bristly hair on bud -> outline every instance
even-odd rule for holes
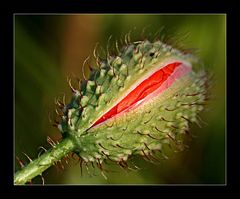
[[[96,65],[91,67],[89,78],[84,77],[85,81],[76,95],[74,90],[72,99],[65,109],[65,113],[62,117],[61,126],[61,131],[63,135],[68,137],[74,142],[75,148],[74,152],[86,163],[97,164],[100,169],[103,162],[110,160],[125,168],[128,160],[132,155],[141,155],[147,160],[153,161],[157,151],[163,152],[164,145],[169,145],[176,150],[183,150],[185,146],[183,142],[184,136],[189,133],[189,123],[201,123],[199,113],[203,110],[206,103],[208,90],[208,74],[202,70],[198,70],[199,59],[191,53],[193,51],[180,50],[162,41],[154,35],[155,40],[152,42],[146,39],[139,41],[130,42],[130,31],[124,38],[125,43],[121,49],[115,41],[116,55],[110,55],[109,43],[112,37],[109,37],[106,52],[106,60],[98,57],[97,44],[93,53],[95,59]],[[89,57],[84,62],[83,67],[88,59]],[[171,41],[167,37],[166,41]],[[73,91],[71,84],[70,89]]]

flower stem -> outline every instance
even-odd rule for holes
[[[35,177],[42,174],[44,171],[50,167],[56,162],[60,160],[64,157],[70,152],[73,151],[74,147],[74,143],[68,138],[64,138],[61,142],[55,145],[55,146],[33,161],[32,161],[25,167],[21,170],[15,173],[14,178],[14,184],[17,185],[25,184]]]

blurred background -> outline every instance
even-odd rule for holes
[[[226,15],[218,15],[120,15],[90,15],[15,15],[14,35],[15,39],[15,137],[15,151],[14,158],[18,157],[27,163],[27,158],[21,153],[23,152],[33,159],[39,155],[38,147],[51,148],[46,140],[49,135],[53,140],[57,140],[61,137],[59,131],[49,123],[49,111],[54,119],[55,98],[66,94],[66,101],[70,99],[71,93],[67,83],[67,76],[73,73],[82,79],[82,63],[88,55],[91,55],[97,41],[105,48],[110,35],[113,35],[113,41],[120,38],[124,38],[125,34],[132,30],[132,41],[151,37],[164,26],[163,33],[181,40],[185,47],[198,49],[198,55],[204,63],[206,69],[214,73],[214,81],[212,91],[212,98],[208,106],[207,111],[202,113],[201,117],[207,124],[200,128],[195,125],[191,125],[191,132],[197,137],[188,143],[189,149],[173,155],[167,160],[158,165],[152,164],[136,157],[133,159],[141,170],[127,172],[113,165],[114,172],[108,173],[106,181],[97,170],[90,173],[94,174],[90,176],[84,167],[82,176],[77,161],[72,160],[69,165],[64,164],[65,170],[53,167],[43,173],[46,184],[207,184],[224,184],[226,179],[225,164],[226,155],[225,150],[225,103],[226,45]],[[37,177],[32,183],[41,183],[41,178]],[[20,168],[19,163],[15,161],[15,171]],[[86,69],[86,75],[90,72]]]

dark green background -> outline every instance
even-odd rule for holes
[[[169,184],[196,183],[200,184],[211,183],[219,184],[225,183],[225,146],[225,92],[226,30],[226,15],[217,15],[15,15],[14,35],[15,41],[15,147],[14,159],[17,156],[27,162],[22,152],[26,153],[33,158],[38,156],[38,146],[50,147],[46,141],[47,135],[56,140],[61,137],[59,131],[50,125],[47,112],[54,112],[54,98],[62,95],[61,91],[65,93],[69,100],[70,92],[65,78],[72,72],[82,78],[81,68],[82,63],[86,57],[91,54],[97,41],[105,48],[109,36],[113,34],[113,40],[121,38],[132,29],[132,40],[142,39],[152,37],[160,28],[164,27],[163,34],[172,37],[188,48],[197,48],[199,56],[204,63],[206,69],[214,73],[214,80],[211,92],[212,98],[209,103],[207,112],[202,113],[201,118],[208,124],[201,128],[191,125],[191,131],[198,136],[189,143],[189,149],[183,152],[172,155],[168,161],[164,161],[159,165],[155,165],[136,158],[135,162],[142,169],[137,172],[127,172],[117,167],[113,167],[116,172],[107,174],[107,182],[96,170],[97,176],[90,177],[84,168],[83,177],[80,173],[80,168],[76,161],[72,161],[62,172],[53,167],[44,173],[45,183],[54,184],[103,184],[107,183],[148,184]],[[32,182],[40,183],[41,179],[37,178]],[[19,169],[17,162],[14,169]]]

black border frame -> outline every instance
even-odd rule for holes
[[[148,194],[155,192],[159,197],[164,195],[171,196],[172,194],[194,197],[193,192],[198,192],[198,196],[203,197],[211,197],[210,195],[206,195],[205,190],[212,194],[228,194],[235,189],[240,176],[239,167],[240,169],[239,158],[239,136],[237,123],[233,120],[238,118],[236,109],[239,101],[238,95],[239,91],[236,91],[240,84],[235,82],[239,80],[237,71],[238,67],[237,55],[238,49],[234,49],[239,42],[239,32],[237,23],[238,21],[236,16],[238,12],[236,2],[231,2],[225,3],[218,1],[177,1],[137,1],[117,2],[105,1],[96,2],[88,1],[68,1],[59,0],[46,3],[42,1],[37,2],[35,1],[28,2],[26,1],[8,2],[10,5],[4,4],[2,8],[5,16],[1,17],[2,22],[1,39],[1,51],[1,61],[5,61],[2,65],[5,70],[1,77],[1,88],[2,115],[1,126],[7,128],[1,131],[1,147],[2,151],[0,163],[0,177],[1,188],[8,193],[23,193],[23,198],[28,194],[24,191],[39,191],[46,196],[52,192],[54,195],[63,192],[67,193],[67,188],[74,197],[84,197],[85,193],[87,197],[93,193],[93,188],[98,197],[108,195],[112,197],[117,196],[118,191],[120,197],[128,196],[122,190],[127,186],[98,186],[80,186],[61,186],[61,190],[56,186],[43,187],[39,186],[26,187],[22,186],[13,186],[12,168],[13,140],[12,134],[13,128],[13,110],[12,106],[13,92],[13,16],[14,13],[207,13],[220,13],[227,14],[227,107],[227,186],[221,186],[146,186],[129,186],[129,193]],[[231,100],[238,100],[232,103]],[[231,113],[231,109],[236,110]]]

